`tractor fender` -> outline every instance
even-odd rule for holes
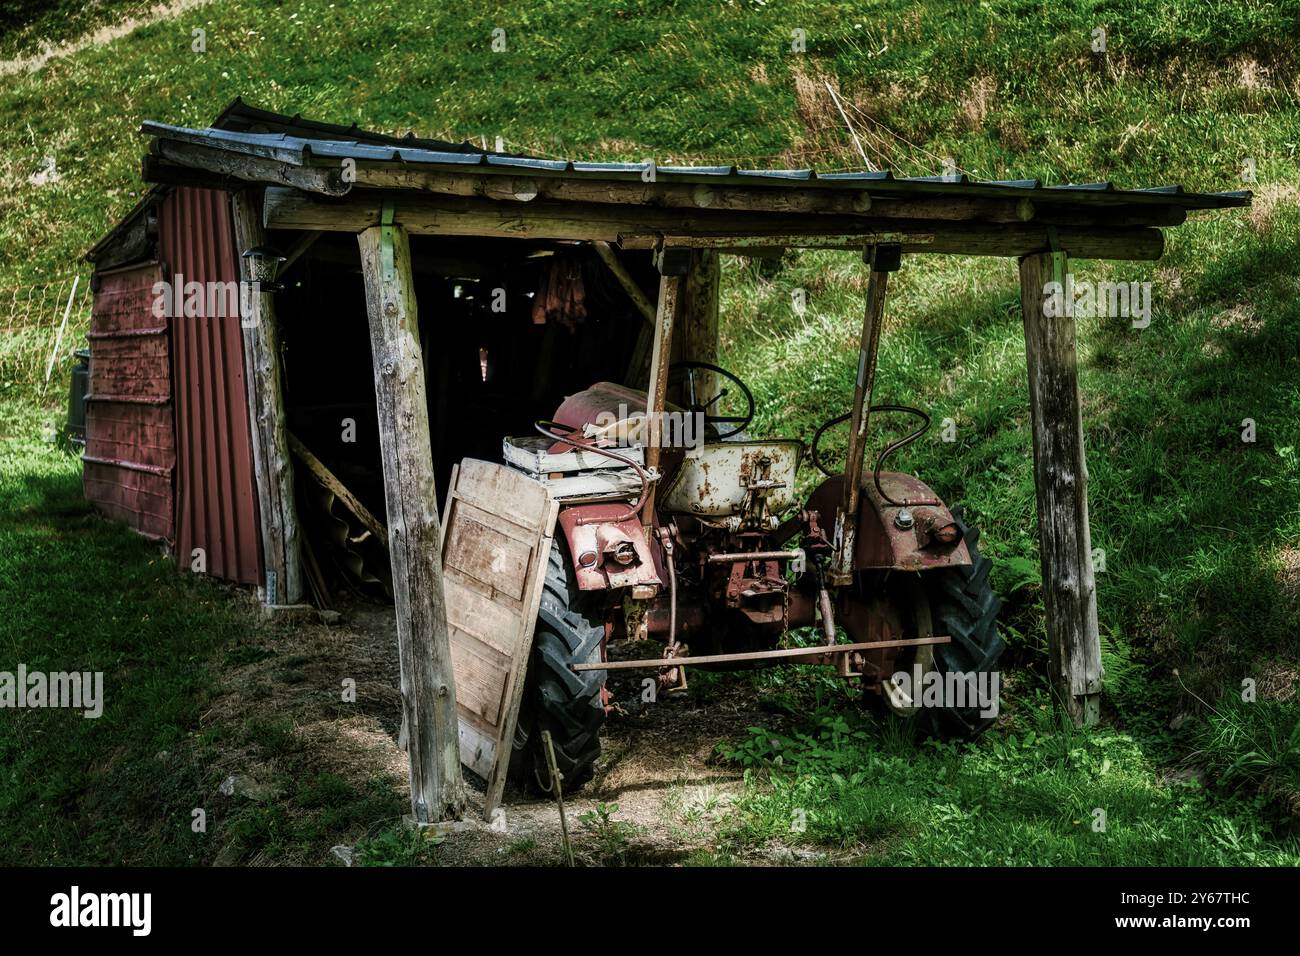
[[[558,521],[573,563],[579,589],[584,591],[613,589],[639,585],[662,585],[654,552],[637,517],[620,518],[628,513],[628,505],[621,502],[604,504],[577,505],[561,510]],[[616,559],[615,554],[631,555],[630,561],[625,564]]]
[[[959,536],[953,543],[944,543],[935,536],[935,530],[956,524],[953,514],[928,485],[913,476],[896,472],[880,472],[880,483],[884,496],[876,486],[873,474],[863,473],[857,520],[857,535],[853,565],[856,570],[883,569],[918,571],[971,564],[968,547]],[[825,480],[810,497],[808,507],[819,512],[821,527],[832,529],[842,499],[843,477],[835,476]],[[897,517],[904,509],[912,515],[911,527],[901,527]]]

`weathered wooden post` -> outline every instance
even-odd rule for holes
[[[251,290],[250,260],[240,256],[242,282],[240,297],[246,392],[248,403],[265,572],[264,592],[267,605],[292,605],[300,602],[304,596],[292,466],[290,462],[280,360],[280,335],[271,293]],[[264,245],[265,240],[257,196],[253,190],[241,190],[232,194],[232,216],[239,253]]]
[[[673,361],[691,361],[717,364],[719,355],[719,317],[720,261],[718,253],[711,249],[693,249],[691,253],[685,277],[673,335]],[[703,400],[716,396],[719,385],[716,374],[705,370],[695,370],[694,375],[696,394]],[[684,406],[688,397],[683,383],[682,394],[670,397]]]
[[[404,228],[393,223],[393,205],[384,203],[380,224],[358,233],[369,317],[390,550],[413,814],[419,824],[460,817],[466,804],[459,757],[457,709],[441,567],[441,540],[416,302],[413,287],[409,242]]]
[[[850,423],[849,445],[846,454],[842,503],[835,529],[836,550],[829,575],[833,583],[847,585],[853,582],[853,556],[856,544],[856,521],[861,489],[861,477],[869,428],[870,410],[889,273],[900,269],[902,248],[898,245],[872,245],[865,250],[864,257],[870,269]]]
[[[1042,575],[1050,653],[1051,680],[1058,703],[1078,727],[1094,724],[1098,720],[1102,677],[1094,572],[1092,564],[1087,497],[1087,473],[1081,421],[1074,319],[1063,307],[1047,310],[1048,299],[1055,294],[1057,306],[1064,306],[1064,285],[1069,262],[1064,251],[1029,255],[1021,259],[1019,268],[1031,407],[1034,467]]]
[[[669,248],[656,252],[656,264],[661,275],[647,399],[647,416],[645,463],[647,469],[657,468],[660,461],[663,434],[662,417],[666,397],[675,318],[679,308],[684,277],[689,267],[690,249]],[[656,486],[651,484],[641,516],[643,525],[648,529],[653,523]]]

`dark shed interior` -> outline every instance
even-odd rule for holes
[[[589,247],[572,244],[412,237],[412,254],[439,506],[444,504],[453,465],[465,458],[500,461],[502,437],[532,434],[536,420],[549,418],[566,396],[611,378],[644,388],[630,366],[646,322]],[[275,307],[282,326],[283,387],[289,431],[378,517],[386,513],[377,424],[374,377],[359,249],[353,237],[325,234],[283,273]],[[300,515],[317,558],[339,552],[338,534],[328,534],[331,524],[346,522],[349,539],[365,537],[353,514],[319,499],[316,482],[298,481]],[[384,580],[385,550],[351,539],[349,547],[362,555],[368,572]],[[655,276],[649,252],[627,256],[628,269],[649,289]],[[291,248],[296,236],[270,234],[277,248]],[[343,576],[358,578],[354,561]]]

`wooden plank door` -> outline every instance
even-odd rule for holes
[[[488,782],[484,814],[489,820],[501,799],[558,510],[546,487],[515,469],[484,461],[466,459],[454,470],[445,508],[442,544],[445,598],[454,668],[461,762]]]

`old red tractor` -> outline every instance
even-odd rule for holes
[[[817,446],[828,427],[850,416],[826,422],[811,444],[812,461],[828,475],[804,502],[797,497],[796,474],[805,448],[798,440],[749,438],[745,432],[755,412],[753,394],[737,376],[715,365],[690,361],[673,366],[667,384],[680,401],[666,406],[660,422],[647,415],[647,393],[604,381],[568,398],[534,436],[504,441],[505,461],[546,483],[561,506],[513,749],[515,777],[545,791],[549,780],[540,732],[549,729],[566,788],[588,781],[600,751],[599,733],[611,704],[605,677],[614,669],[644,668],[661,694],[685,688],[687,666],[748,667],[793,662],[830,664],[845,678],[861,680],[868,702],[945,735],[974,735],[990,720],[972,698],[925,707],[912,677],[930,673],[972,675],[991,671],[1004,647],[994,622],[1000,605],[989,584],[989,563],[976,549],[978,534],[916,477],[880,469],[887,454],[923,433],[929,422],[923,412],[903,406],[871,406],[872,417],[900,412],[927,420],[914,434],[887,447],[853,489],[822,467]],[[659,641],[663,650],[612,660],[610,647],[618,642]]]

